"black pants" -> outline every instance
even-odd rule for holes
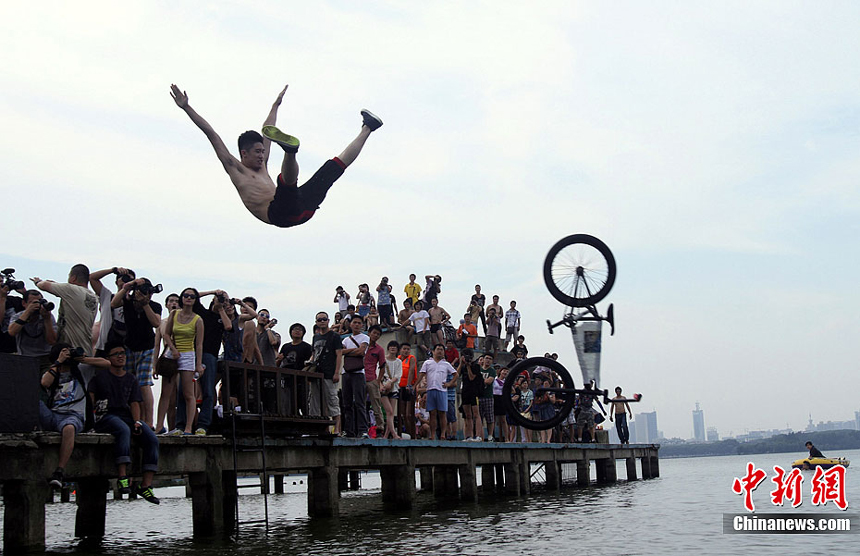
[[[627,413],[622,413],[620,414],[615,414],[614,416],[616,423],[616,430],[621,443],[624,444],[629,444],[629,431],[627,423]]]

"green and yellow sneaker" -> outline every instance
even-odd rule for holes
[[[129,482],[129,478],[127,476],[123,476],[117,480],[117,484],[119,488],[119,494],[129,494],[131,491]]]
[[[156,505],[160,504],[160,501],[154,494],[151,486],[143,488],[144,487],[137,487],[137,494],[142,497],[146,501]]]
[[[267,125],[262,127],[262,135],[281,146],[285,152],[292,153],[297,153],[300,143],[298,138],[284,133],[274,126]]]

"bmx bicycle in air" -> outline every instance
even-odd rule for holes
[[[562,325],[570,328],[576,344],[577,338],[577,324],[584,322],[605,321],[610,325],[610,335],[614,335],[614,311],[612,303],[608,307],[606,316],[601,316],[595,305],[607,296],[616,279],[616,263],[613,255],[606,244],[596,237],[585,234],[574,234],[561,239],[549,251],[544,262],[543,274],[546,287],[554,298],[568,307],[562,319],[555,323],[547,320],[548,329],[551,335],[554,329]],[[532,357],[523,360],[511,369],[503,385],[502,402],[508,415],[515,424],[533,430],[544,430],[552,428],[565,420],[573,408],[576,394],[586,393],[597,397],[602,396],[605,404],[609,403],[608,390],[577,389],[569,371],[560,362],[544,357]],[[511,398],[512,392],[519,376],[526,372],[531,376],[540,369],[554,378],[552,388],[539,387],[535,393],[535,398],[548,391],[555,396],[557,410],[552,417],[543,418],[539,415],[535,419],[520,414]],[[638,393],[634,398],[614,401],[638,402],[642,397]],[[590,339],[598,344],[595,351],[599,351],[599,333]],[[586,351],[590,348],[586,340]]]

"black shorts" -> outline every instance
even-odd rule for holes
[[[380,317],[380,320],[384,323],[388,324],[389,320],[393,313],[392,305],[388,304],[381,304],[377,306]]]
[[[344,173],[345,167],[341,161],[333,159],[326,162],[306,183],[299,187],[294,184],[285,184],[281,175],[278,176],[275,195],[268,208],[267,215],[270,224],[280,227],[290,227],[302,224],[310,219],[324,199],[328,190],[339,177]]]
[[[440,323],[436,324],[431,324],[430,327],[430,331],[431,333],[435,333],[439,331],[443,325]]]
[[[461,395],[462,403],[463,405],[476,406],[478,405],[478,392],[463,388]]]
[[[506,415],[507,413],[503,405],[503,401],[504,397],[501,395],[494,395],[494,415],[498,417]]]

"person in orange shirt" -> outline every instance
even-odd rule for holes
[[[457,338],[459,339],[466,338],[466,348],[474,349],[475,345],[475,338],[477,338],[477,328],[472,322],[470,313],[466,313],[464,316],[464,322],[461,323],[457,331]]]
[[[415,356],[411,354],[411,344],[405,343],[400,346],[400,354],[398,358],[402,363],[402,373],[399,385],[398,398],[398,420],[397,431],[401,434],[405,431],[411,436],[415,431],[415,404],[416,400],[415,395],[415,385],[418,379],[417,366],[417,361]]]

